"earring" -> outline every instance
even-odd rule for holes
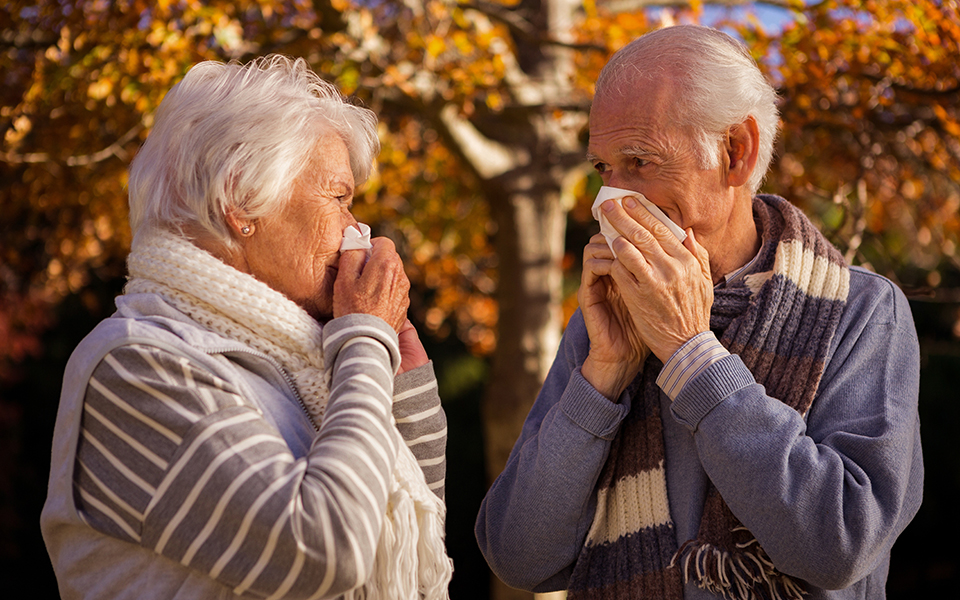
[[[244,235],[249,235],[251,231],[251,230],[250,226],[245,226],[241,228],[241,233]]]

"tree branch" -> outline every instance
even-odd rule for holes
[[[910,300],[935,303],[960,303],[960,288],[945,288],[917,287],[915,288],[908,288],[904,289],[904,293]]]
[[[458,4],[461,8],[473,10],[482,14],[494,21],[504,24],[515,38],[538,44],[549,45],[576,50],[588,50],[604,52],[608,50],[605,46],[596,44],[580,44],[564,42],[550,37],[540,35],[537,28],[515,10],[509,10],[504,6],[480,0],[467,1],[461,0]]]
[[[347,23],[343,18],[342,12],[333,6],[330,0],[314,0],[312,4],[315,12],[321,17],[321,27],[327,33],[344,31],[347,27]]]
[[[0,153],[0,161],[10,164],[43,163],[50,162],[62,162],[68,166],[85,166],[103,161],[115,155],[122,160],[126,160],[127,156],[123,146],[133,139],[146,127],[140,122],[112,144],[101,150],[94,153],[84,155],[70,156],[62,160],[53,159],[48,152],[17,154],[12,152]]]
[[[684,8],[692,6],[692,2],[688,0],[607,0],[596,4],[615,13],[635,12],[642,9],[654,7],[661,8]],[[706,5],[732,7],[750,5],[768,5],[778,8],[791,9],[796,7],[796,3],[789,0],[706,0],[702,3]]]
[[[866,79],[875,83],[885,83],[895,90],[917,95],[937,97],[946,96],[954,96],[960,94],[960,83],[955,84],[949,88],[939,89],[919,88],[895,81],[886,76],[881,76],[868,73],[858,74]],[[858,75],[848,70],[842,73],[851,77],[856,78]]]
[[[529,162],[529,156],[520,156],[524,153],[519,148],[509,148],[481,134],[470,121],[461,117],[457,106],[447,103],[438,113],[438,118],[443,124],[447,134],[455,143],[461,155],[483,181],[491,179],[522,164]]]

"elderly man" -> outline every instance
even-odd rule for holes
[[[493,571],[508,585],[536,591],[567,590],[571,598],[717,599],[883,598],[891,547],[921,505],[923,472],[917,411],[919,363],[918,344],[907,300],[889,280],[848,264],[801,212],[782,198],[756,193],[770,162],[778,122],[775,93],[742,46],[723,32],[685,25],[649,33],[618,52],[600,75],[590,119],[589,157],[606,185],[635,192],[600,204],[599,213],[620,236],[596,235],[585,249],[579,311],[571,318],[557,357],[504,471],[487,493],[475,526],[479,544]],[[683,243],[641,203],[646,198],[687,233]]]

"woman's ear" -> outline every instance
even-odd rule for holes
[[[254,233],[255,227],[254,221],[248,218],[245,212],[240,210],[231,210],[226,214],[225,219],[227,224],[235,236],[242,237],[248,237]]]
[[[749,117],[743,122],[728,129],[724,148],[727,160],[727,184],[734,187],[739,187],[744,185],[748,182],[753,171],[756,167],[759,147],[759,134],[757,124],[753,117]]]

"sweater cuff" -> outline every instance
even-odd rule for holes
[[[368,337],[381,343],[389,354],[394,375],[400,369],[401,357],[397,333],[381,318],[371,315],[360,313],[354,313],[333,319],[323,325],[323,348],[325,367],[327,371],[331,370],[340,351],[346,343],[357,337]]]
[[[630,397],[626,392],[622,395],[619,403],[612,402],[590,385],[583,377],[578,367],[571,375],[569,383],[560,400],[560,408],[568,418],[583,429],[597,437],[607,440],[612,440],[616,433],[622,421],[630,410]]]
[[[704,418],[718,405],[731,395],[748,386],[757,383],[738,355],[730,354],[713,363],[685,385],[671,405],[671,411],[677,421],[695,432]]]
[[[429,361],[423,365],[395,376],[394,389],[394,402],[421,394],[428,390],[437,390],[438,384],[434,370],[432,361]]]

